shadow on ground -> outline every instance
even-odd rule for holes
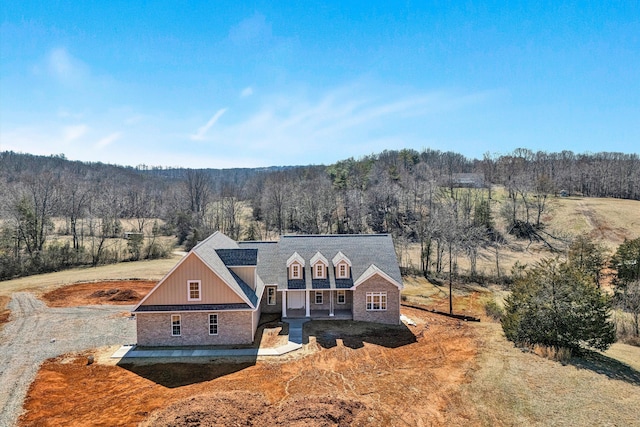
[[[304,343],[308,343],[308,336],[315,336],[318,344],[324,348],[331,348],[336,346],[338,339],[342,340],[344,346],[354,349],[362,348],[365,342],[390,348],[395,348],[410,344],[417,342],[416,336],[404,324],[400,325],[384,325],[365,322],[349,321],[341,321],[331,320],[329,321],[313,321],[309,322],[304,325]]]
[[[617,360],[602,354],[594,352],[588,352],[581,356],[573,358],[567,363],[579,369],[587,369],[606,376],[612,379],[624,381],[633,385],[640,386],[640,372],[625,364]]]
[[[158,384],[168,388],[175,388],[210,381],[242,370],[255,365],[255,360],[248,361],[244,357],[244,361],[235,363],[205,363],[201,364],[191,363],[169,363],[141,364],[131,363],[126,361],[118,363],[120,367]]]

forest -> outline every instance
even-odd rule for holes
[[[576,195],[640,200],[640,157],[636,154],[610,153],[536,152],[521,148],[507,154],[485,154],[482,159],[471,159],[457,153],[427,149],[390,151],[339,161],[335,164],[247,169],[179,169],[142,165],[131,167],[68,160],[64,155],[42,156],[12,152],[0,152],[0,280],[73,267],[168,256],[177,243],[186,250],[217,229],[238,240],[276,239],[279,234],[372,233],[392,233],[401,258],[402,248],[412,244],[420,247],[419,264],[412,267],[417,273],[437,275],[450,270],[448,264],[463,256],[470,267],[463,273],[470,277],[477,276],[476,262],[480,248],[490,248],[498,256],[506,235],[543,244],[550,252],[559,251],[567,237],[545,230],[544,217],[552,198]]]

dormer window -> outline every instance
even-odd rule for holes
[[[300,279],[302,278],[301,271],[301,266],[297,263],[295,263],[290,266],[290,278],[293,279]]]
[[[288,276],[290,280],[296,280],[303,279],[303,270],[305,263],[304,259],[296,252],[287,260]]]
[[[318,262],[315,266],[314,271],[314,278],[319,279],[323,279],[325,278],[325,274],[326,268],[322,263]]]
[[[350,272],[351,262],[342,252],[338,252],[334,258],[333,258],[332,262],[335,268],[335,274],[337,279],[348,279],[350,276]]]
[[[311,258],[310,263],[312,267],[313,277],[315,279],[327,279],[327,268],[329,264],[326,258],[319,252],[318,252]]]

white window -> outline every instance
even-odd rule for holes
[[[387,309],[387,292],[366,292],[366,311],[383,311]]]
[[[296,263],[295,263],[291,265],[290,270],[291,268],[290,277],[292,279],[301,279],[301,271],[300,264]]]
[[[344,290],[338,290],[337,293],[337,304],[345,304],[346,302],[346,291]]]
[[[340,263],[338,266],[338,278],[348,278],[348,267],[346,263]]]
[[[267,305],[276,305],[276,287],[267,287]]]
[[[201,299],[201,281],[199,280],[191,280],[187,282],[188,300],[189,301],[200,301]]]
[[[315,304],[323,304],[323,292],[321,291],[316,291],[315,294]]]
[[[209,335],[218,335],[218,314],[209,314]]]
[[[314,271],[314,275],[316,279],[324,279],[325,277],[325,273],[326,269],[325,265],[320,262],[318,262],[315,266]]]
[[[171,315],[172,336],[180,336],[181,334],[181,316],[179,315]]]

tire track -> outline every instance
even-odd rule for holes
[[[135,323],[117,314],[132,308],[128,306],[94,306],[71,308],[49,308],[32,294],[27,292],[19,292],[13,294],[8,307],[11,311],[10,321],[6,323],[0,333],[0,426],[11,426],[15,425],[22,411],[22,406],[29,386],[34,379],[42,362],[47,359],[71,352],[75,352],[102,346],[135,342]]]

